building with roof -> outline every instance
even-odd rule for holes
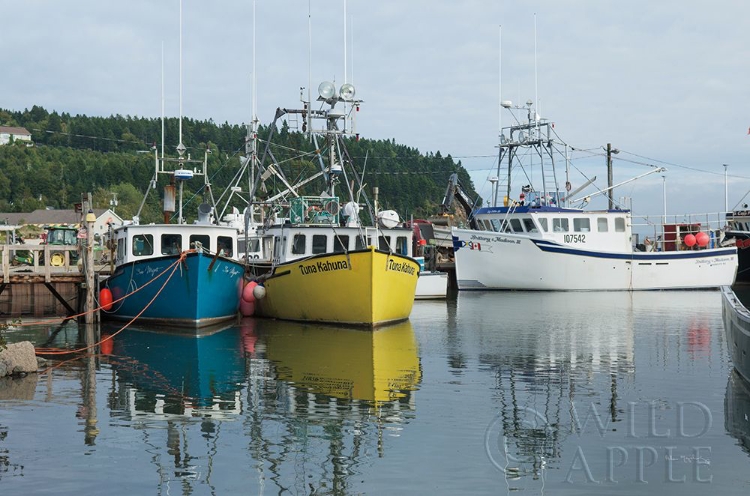
[[[14,127],[0,126],[0,145],[5,145],[9,143],[12,139],[15,141],[25,141],[31,144],[31,134],[28,130],[23,127]]]
[[[10,225],[22,226],[33,225],[41,228],[50,225],[79,227],[83,217],[84,213],[71,209],[40,209],[27,213],[0,213],[0,223],[4,223]],[[96,219],[94,226],[94,234],[103,237],[108,230],[110,223],[114,227],[120,226],[124,223],[123,219],[110,209],[93,209]]]

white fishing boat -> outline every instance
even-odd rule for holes
[[[737,251],[735,247],[716,247],[718,229],[699,222],[663,225],[652,241],[648,237],[640,247],[632,228],[634,222],[630,210],[614,208],[611,199],[609,208],[602,210],[588,210],[571,206],[575,201],[568,181],[564,192],[559,188],[555,168],[556,149],[565,145],[553,138],[552,123],[540,119],[529,101],[522,109],[528,116],[527,121],[504,128],[501,136],[498,175],[503,162],[507,159],[508,181],[507,196],[502,206],[497,206],[497,189],[491,206],[473,211],[470,229],[452,227],[457,282],[459,290],[648,290],[713,288],[734,283],[737,270]],[[540,159],[534,166],[541,171],[542,187],[524,186],[516,200],[511,199],[511,170],[521,158],[530,156]],[[610,192],[615,187],[611,186],[602,192]]]

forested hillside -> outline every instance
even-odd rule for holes
[[[154,155],[151,149],[161,143],[161,119],[123,116],[93,117],[53,113],[35,105],[30,111],[0,110],[0,125],[24,127],[32,133],[33,147],[21,142],[0,146],[0,211],[25,212],[44,207],[71,208],[86,192],[94,192],[94,207],[107,208],[115,193],[118,200],[117,213],[127,219],[136,213],[154,171]],[[372,186],[379,186],[381,207],[396,209],[402,217],[422,217],[438,213],[450,173],[457,172],[464,187],[475,196],[470,178],[459,162],[439,153],[423,155],[416,149],[387,140],[351,139],[347,145],[359,172],[365,171],[366,193],[371,196]],[[210,148],[209,169],[214,197],[218,198],[238,171],[247,131],[245,126],[183,118],[183,142],[193,158],[203,158],[205,148]],[[308,157],[303,159],[298,150],[314,150],[313,146],[302,133],[291,130],[284,121],[273,140],[273,152],[287,177],[294,182],[319,170],[319,166]],[[161,188],[150,194],[141,216],[144,223],[161,219],[159,200]],[[174,151],[178,140],[178,119],[168,118],[165,125],[167,154]],[[186,195],[188,217],[201,199]],[[322,188],[321,183],[312,183],[303,194],[318,194]],[[202,179],[195,178],[185,187],[192,192],[200,187]],[[261,127],[258,134],[263,141],[268,135],[268,127]],[[271,178],[266,185],[271,191],[275,184]]]

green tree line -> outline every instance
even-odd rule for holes
[[[125,116],[95,117],[53,112],[35,106],[24,111],[0,110],[0,125],[25,127],[32,135],[33,147],[20,141],[0,147],[0,212],[28,212],[40,208],[71,208],[88,192],[94,192],[94,208],[107,208],[115,194],[118,200],[117,213],[126,220],[136,213],[154,175],[155,162],[154,149],[161,146],[161,119]],[[462,184],[472,198],[476,195],[468,172],[448,155],[444,157],[439,153],[422,154],[416,149],[390,140],[348,139],[347,146],[357,170],[364,173],[365,193],[372,198],[372,187],[379,186],[379,205],[395,210],[404,218],[438,215],[449,176],[456,171]],[[230,186],[240,167],[247,133],[247,126],[183,118],[182,140],[192,158],[202,158],[208,149],[208,168],[212,194],[216,199]],[[316,149],[305,134],[291,129],[285,120],[273,137],[270,149],[287,177],[293,183],[319,170],[318,162],[311,153]],[[198,204],[206,199],[208,192],[202,185],[202,178],[196,177],[185,185],[185,202],[188,218],[193,218]],[[142,222],[156,222],[163,218],[159,188],[148,195],[141,214]],[[169,154],[177,146],[179,121],[168,117],[165,121],[165,148]],[[262,125],[258,131],[261,155],[270,129]],[[319,194],[323,187],[320,182],[304,187],[302,194]],[[271,177],[265,184],[267,195],[283,186]],[[235,204],[241,211],[244,206],[239,199]]]

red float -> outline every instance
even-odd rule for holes
[[[254,302],[255,298],[253,294],[253,290],[258,284],[254,281],[249,281],[244,287],[242,293],[242,300],[246,302]]]
[[[99,299],[100,308],[106,311],[110,311],[112,307],[113,297],[111,292],[108,288],[104,288],[100,290]]]
[[[710,238],[708,234],[704,232],[699,232],[695,237],[697,243],[699,247],[705,247],[709,244]]]
[[[691,234],[687,234],[684,238],[683,242],[684,242],[685,245],[689,247],[693,247],[696,243],[696,239],[695,235]]]

